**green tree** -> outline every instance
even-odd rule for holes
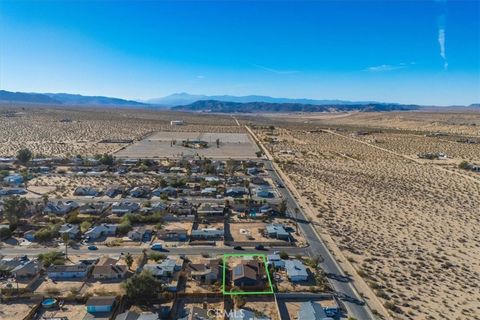
[[[466,161],[462,161],[458,166],[460,169],[469,170],[471,169],[471,164],[470,164]]]
[[[41,229],[36,232],[35,233],[35,238],[40,242],[47,242],[52,240],[57,237],[58,237],[58,228],[54,226],[49,226]]]
[[[131,223],[127,220],[118,225],[118,226],[117,230],[120,235],[124,235],[128,233],[132,228]]]
[[[32,152],[27,148],[21,148],[17,153],[17,159],[21,164],[26,165],[32,158]]]
[[[127,298],[131,301],[138,303],[150,303],[156,299],[161,291],[161,284],[149,271],[144,271],[139,274],[135,274],[130,278],[125,281],[122,285],[125,290]]]
[[[289,256],[287,252],[283,251],[281,251],[279,255],[281,259],[287,260],[288,258],[289,260]]]
[[[10,229],[11,228],[7,228],[3,227],[5,228],[0,228],[0,240],[5,239],[11,238],[10,237],[12,233]]]
[[[47,267],[53,264],[56,265],[63,265],[65,261],[60,252],[56,251],[51,251],[49,252],[43,253],[38,255],[38,259],[43,263],[45,267]]]
[[[114,159],[113,155],[108,154],[104,153],[99,159],[100,164],[110,166],[114,165],[115,161],[115,157]]]
[[[92,223],[88,221],[83,221],[80,225],[81,232],[84,233],[90,229],[92,225]]]
[[[16,225],[22,217],[24,217],[26,212],[28,208],[29,202],[24,198],[17,196],[13,196],[6,199],[4,205],[4,213],[7,219],[11,225]]]
[[[125,256],[125,262],[128,268],[129,269],[130,269],[133,263],[133,256],[129,253],[128,252]]]

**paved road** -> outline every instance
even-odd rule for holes
[[[205,253],[213,255],[215,254],[234,253],[262,253],[269,254],[275,251],[284,251],[291,255],[302,254],[306,254],[308,249],[309,248],[287,247],[266,247],[265,250],[257,250],[250,248],[245,248],[245,250],[235,250],[231,247],[203,246],[184,246],[180,247],[168,247],[163,251],[155,251],[161,253],[170,254],[200,255]],[[82,246],[78,248],[68,248],[68,254],[79,254],[93,256],[100,256],[104,254],[119,254],[129,252],[133,254],[141,253],[145,248],[149,252],[154,252],[146,245],[141,246],[127,247],[117,247],[97,246],[99,250],[88,250],[86,246]],[[64,250],[63,245],[56,248],[46,247],[39,247],[33,248],[16,246],[14,247],[5,247],[0,249],[0,255],[11,256],[26,255],[31,256],[35,256],[41,253],[54,250]]]
[[[289,214],[294,216],[297,211],[298,226],[305,239],[309,244],[307,251],[311,256],[321,256],[323,260],[320,265],[327,275],[332,286],[337,293],[340,299],[344,304],[349,314],[357,319],[375,319],[369,308],[358,294],[353,285],[350,278],[343,273],[343,271],[313,228],[312,224],[308,222],[303,211],[298,205],[291,193],[287,188],[277,188],[287,203],[287,210]],[[275,170],[270,161],[265,161],[265,166],[269,172],[273,180],[281,182],[284,186],[284,183]]]

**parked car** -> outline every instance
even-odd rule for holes
[[[150,248],[152,249],[150,250],[162,250],[163,248],[162,244],[160,243],[155,243],[153,244],[152,244]]]
[[[90,245],[89,247],[88,245],[88,250],[98,250],[98,247],[94,245]]]
[[[257,250],[265,250],[265,247],[262,245],[256,245],[255,248]]]
[[[242,250],[244,249],[240,246],[234,246],[234,248],[232,249],[237,250]]]

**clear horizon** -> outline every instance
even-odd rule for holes
[[[254,2],[218,1],[214,2],[112,1],[65,2],[59,1],[0,1],[0,36],[4,45],[0,46],[0,90],[46,93],[53,92],[115,97],[134,100],[147,100],[181,92],[209,95],[262,95],[275,97],[329,100],[374,101],[426,105],[467,105],[480,102],[480,3],[476,1],[382,1]]]

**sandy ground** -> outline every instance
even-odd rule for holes
[[[17,301],[19,302],[13,303],[0,303],[0,319],[5,320],[17,320],[25,318],[34,306],[33,304]]]
[[[16,117],[8,117],[0,116],[0,157],[14,156],[19,149],[27,147],[35,153],[50,156],[60,156],[81,154],[90,155],[114,152],[128,145],[116,143],[98,143],[106,139],[118,139],[137,140],[154,131],[200,131],[205,130],[209,132],[230,133],[244,132],[230,116],[210,115],[197,116],[189,113],[176,113],[161,111],[134,110],[92,109],[88,108],[76,109],[33,107],[25,106],[23,109],[19,107],[11,107],[3,105],[0,110],[19,111]],[[170,126],[170,120],[185,120],[186,126]],[[66,119],[71,122],[61,122]]]
[[[115,153],[115,157],[124,158],[175,158],[187,155],[197,155],[214,159],[253,159],[257,158],[255,153],[259,149],[251,140],[247,133],[212,133],[203,131],[201,132],[157,132]],[[185,147],[181,146],[182,140],[201,140],[208,143],[208,147],[204,148],[195,148]],[[219,147],[215,144],[218,138],[220,142]],[[172,143],[175,139],[175,144]]]
[[[54,281],[46,277],[40,285],[34,292],[38,294],[51,295],[59,295],[78,294],[81,290],[85,282],[80,280],[56,280]]]
[[[65,317],[69,320],[82,320],[86,313],[86,306],[83,304],[64,304],[61,308],[57,308],[49,310],[42,309],[39,319],[43,319],[43,317],[55,317],[59,318],[61,317]]]
[[[256,298],[247,297],[245,299],[245,303],[242,308],[253,311],[261,315],[266,316],[272,320],[280,320],[275,303],[274,298]]]
[[[444,150],[460,158],[467,156],[476,158],[478,153],[474,147],[470,153],[461,150],[467,145],[451,147],[451,142],[434,142],[429,146],[424,138],[413,137],[402,144],[398,143],[399,136],[387,137],[393,140],[378,148],[347,137],[326,133],[307,133],[303,130],[282,130],[279,135],[281,142],[268,145],[281,162],[281,166],[294,183],[310,206],[316,210],[320,230],[329,233],[356,268],[387,306],[397,311],[392,313],[395,318],[425,319],[436,318],[447,315],[464,319],[473,319],[479,312],[480,291],[473,283],[480,281],[480,265],[476,257],[480,256],[479,238],[480,182],[475,178],[470,179],[434,164],[421,164],[404,156],[427,150]],[[279,152],[285,149],[293,149],[298,157],[286,159]],[[396,152],[385,152],[384,148],[390,148]],[[299,145],[298,140],[307,142]]]

